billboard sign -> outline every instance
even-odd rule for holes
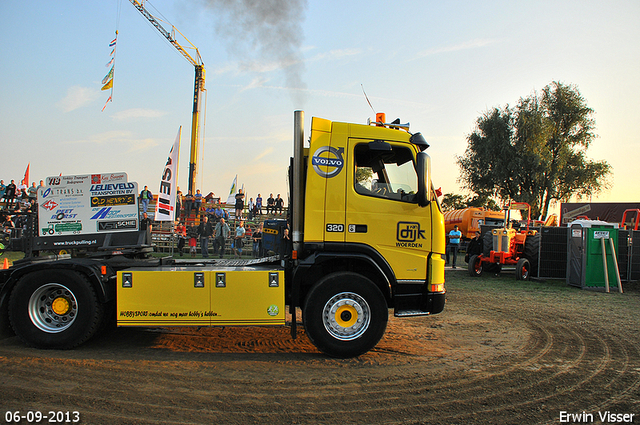
[[[126,173],[106,173],[81,175],[47,177],[45,186],[38,189],[38,236],[45,237],[50,236],[83,235],[136,230],[139,225],[138,204],[137,200],[138,186],[136,182],[129,182]]]

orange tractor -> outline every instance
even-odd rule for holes
[[[512,202],[505,206],[505,224],[503,228],[495,229],[486,233],[483,239],[483,254],[473,255],[469,260],[468,270],[470,275],[476,277],[481,275],[484,270],[495,272],[500,272],[503,265],[515,266],[516,280],[529,280],[532,274],[537,274],[540,242],[540,236],[537,231],[529,229],[531,220],[530,215],[531,208],[528,203]],[[510,210],[527,211],[526,227],[517,230],[513,228],[513,224],[510,219]]]

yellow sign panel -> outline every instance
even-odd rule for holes
[[[280,270],[235,269],[225,268],[214,269],[210,268],[193,269],[164,267],[151,269],[131,269],[118,272],[117,301],[117,322],[119,326],[165,326],[254,325],[285,325],[284,285],[284,272]]]

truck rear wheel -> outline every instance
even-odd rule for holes
[[[348,272],[337,272],[324,277],[310,290],[307,296],[303,310],[303,323],[307,334],[314,345],[322,352],[332,357],[345,358],[354,357],[367,352],[377,344],[385,332],[388,319],[388,308],[384,296],[371,280],[359,274]]]
[[[32,272],[22,277],[17,283],[12,292],[9,303],[9,316],[11,325],[17,336],[30,346],[41,348],[69,349],[81,344],[94,335],[102,320],[104,307],[98,301],[95,292],[84,275],[66,270]]]

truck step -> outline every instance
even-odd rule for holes
[[[431,313],[419,310],[401,310],[399,311],[394,311],[394,316],[397,317],[401,317],[420,316],[425,316],[430,314]]]

